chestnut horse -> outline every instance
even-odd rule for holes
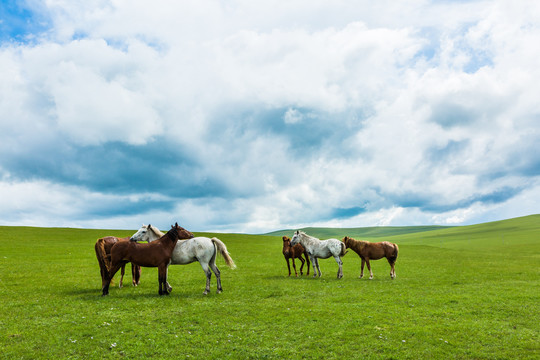
[[[97,259],[100,267],[102,282],[102,289],[105,284],[107,280],[108,268],[110,268],[110,252],[113,245],[120,241],[129,241],[131,237],[121,238],[111,236],[107,236],[97,240],[95,246],[95,250]],[[141,271],[141,267],[135,264],[131,264],[132,274],[132,282],[133,286],[137,286],[140,282]],[[123,279],[125,271],[125,264],[121,268],[121,276],[119,285],[120,289],[123,285]]]
[[[398,255],[398,245],[387,241],[372,243],[367,241],[357,240],[346,236],[342,240],[346,247],[351,249],[358,254],[361,259],[361,273],[360,278],[363,277],[364,266],[365,262],[370,273],[370,279],[373,279],[373,274],[369,260],[377,260],[385,257],[388,261],[391,267],[390,275],[392,280],[396,277],[395,270],[395,265]]]
[[[108,272],[107,281],[104,286],[102,296],[108,295],[108,291],[111,279],[124,263],[131,262],[140,266],[149,267],[158,267],[159,295],[169,295],[169,291],[166,286],[167,276],[167,270],[171,260],[171,255],[178,240],[192,238],[193,234],[181,227],[176,223],[168,232],[159,239],[150,243],[138,243],[134,241],[118,242],[111,248],[111,266]]]
[[[307,275],[309,275],[310,263],[308,255],[306,251],[301,244],[296,244],[295,246],[291,246],[291,241],[289,237],[285,236],[282,237],[283,243],[283,247],[282,252],[287,262],[289,272],[289,276],[291,276],[291,272],[289,259],[292,259],[293,269],[294,267],[296,278],[298,275],[295,264],[295,258],[298,258],[301,262],[300,274],[303,275],[303,271],[302,270],[305,263],[307,260]],[[306,260],[305,261],[302,255],[304,255]]]

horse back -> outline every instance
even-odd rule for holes
[[[183,240],[179,240],[176,245],[172,253],[171,262],[173,264],[188,264],[196,261],[200,258],[204,257],[209,253],[213,254],[215,250],[214,245],[210,238],[202,237],[196,237],[191,239]]]

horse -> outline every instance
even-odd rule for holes
[[[370,273],[369,279],[373,279],[373,273],[370,264],[370,260],[377,260],[385,257],[388,261],[391,267],[390,276],[392,280],[396,277],[395,270],[395,265],[398,255],[398,245],[387,241],[372,243],[367,241],[357,240],[346,236],[342,240],[346,247],[351,249],[358,254],[361,259],[361,273],[359,278],[363,277],[364,266],[365,262]]]
[[[118,242],[111,248],[111,266],[108,272],[107,281],[103,287],[102,292],[103,296],[108,295],[109,284],[112,278],[122,265],[128,262],[134,263],[140,266],[149,267],[158,267],[159,295],[169,295],[170,291],[166,288],[165,284],[167,279],[167,270],[171,260],[172,253],[176,244],[179,239],[193,238],[193,234],[180,226],[176,223],[168,232],[159,239],[151,243],[141,244],[134,241],[124,241]]]
[[[313,278],[317,276],[317,270],[319,278],[322,275],[319,267],[318,258],[326,259],[333,256],[339,266],[337,277],[339,279],[343,277],[342,262],[341,257],[346,254],[346,249],[344,243],[336,239],[319,240],[319,239],[308,235],[301,231],[296,231],[291,241],[291,246],[294,246],[299,243],[304,247],[312,263],[314,270]]]
[[[283,247],[282,252],[287,262],[289,272],[289,276],[291,276],[291,271],[290,266],[289,259],[292,259],[293,269],[294,267],[296,278],[298,275],[296,268],[294,259],[297,258],[301,261],[302,264],[300,270],[301,275],[303,275],[302,268],[307,260],[307,275],[309,275],[310,266],[310,262],[306,251],[301,244],[296,244],[295,246],[291,246],[291,242],[289,237],[284,236],[282,237],[283,243]],[[305,261],[302,255],[304,255],[306,259]]]
[[[223,291],[221,282],[220,271],[216,265],[215,260],[218,253],[224,258],[226,265],[232,269],[237,268],[229,253],[225,244],[217,238],[195,237],[190,239],[178,241],[172,253],[171,262],[172,265],[183,265],[198,261],[200,264],[206,276],[206,287],[203,293],[206,296],[210,291],[211,269],[215,274],[217,281],[217,294]],[[148,227],[144,225],[131,237],[131,241],[143,241],[152,242],[161,237],[163,233],[149,223]],[[172,287],[166,282],[167,289],[171,291]]]
[[[96,255],[100,268],[101,275],[102,281],[102,289],[105,284],[107,279],[107,269],[110,268],[110,252],[113,245],[120,241],[129,241],[130,237],[120,238],[112,236],[107,236],[97,240],[95,245],[95,249]],[[141,267],[137,265],[132,263],[131,265],[132,273],[132,282],[133,286],[138,286],[140,282],[141,272]],[[121,268],[121,276],[119,286],[121,289],[123,285],[123,279],[125,271],[125,264]]]

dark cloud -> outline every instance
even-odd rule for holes
[[[357,207],[341,208],[337,208],[333,209],[331,215],[330,214],[330,219],[339,219],[350,218],[366,212],[366,208],[365,207],[355,206]]]
[[[347,147],[342,145],[352,136],[361,129],[367,117],[368,110],[356,109],[350,109],[346,111],[334,112],[323,111],[315,108],[284,106],[267,108],[259,104],[251,106],[239,106],[228,109],[223,109],[215,115],[216,119],[209,130],[213,138],[226,134],[224,141],[248,141],[255,136],[273,136],[285,140],[293,156],[301,158],[308,157],[316,157],[322,154],[329,156],[347,156]],[[296,119],[292,121],[287,121],[287,115],[289,111],[294,111]]]
[[[73,144],[57,141],[57,145],[50,144],[43,148],[24,147],[14,154],[2,158],[4,170],[10,173],[11,177],[18,180],[45,180],[55,183],[80,186],[92,191],[117,194],[158,193],[173,197],[184,198],[226,195],[227,190],[223,184],[194,159],[188,148],[164,139],[158,139],[149,144],[137,146],[114,141],[102,145],[77,147]]]
[[[481,193],[472,195],[468,197],[454,201],[440,201],[439,196],[435,194],[431,195],[424,193],[411,192],[402,194],[381,193],[381,197],[387,201],[393,206],[397,206],[405,208],[417,208],[423,212],[432,213],[442,213],[467,208],[476,203],[485,204],[498,204],[509,200],[520,194],[525,189],[521,187],[510,187],[506,186],[484,194]]]
[[[446,129],[458,126],[469,125],[475,122],[478,117],[476,113],[472,110],[465,107],[461,105],[450,102],[442,102],[432,108],[432,114],[430,120],[438,124],[442,127]]]
[[[465,151],[468,147],[471,141],[467,140],[455,141],[451,140],[443,146],[439,147],[432,147],[426,150],[425,158],[433,163],[437,163],[444,162],[457,158],[462,158],[464,161],[463,155],[464,149]]]

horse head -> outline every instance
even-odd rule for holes
[[[141,227],[135,234],[131,236],[130,241],[138,242],[142,241],[146,241],[149,242],[149,238],[148,229],[152,226],[149,224],[148,226],[143,224]]]
[[[347,236],[345,236],[342,240],[342,241],[345,245],[346,250],[348,247],[349,249],[350,238]]]
[[[180,238],[181,240],[185,239],[189,239],[194,238],[194,234],[189,231],[178,225],[176,222],[174,226],[171,226],[171,231],[174,230],[175,230],[179,240]]]
[[[294,234],[291,240],[290,244],[291,246],[295,246],[299,241],[300,239],[301,233],[298,229]]]

